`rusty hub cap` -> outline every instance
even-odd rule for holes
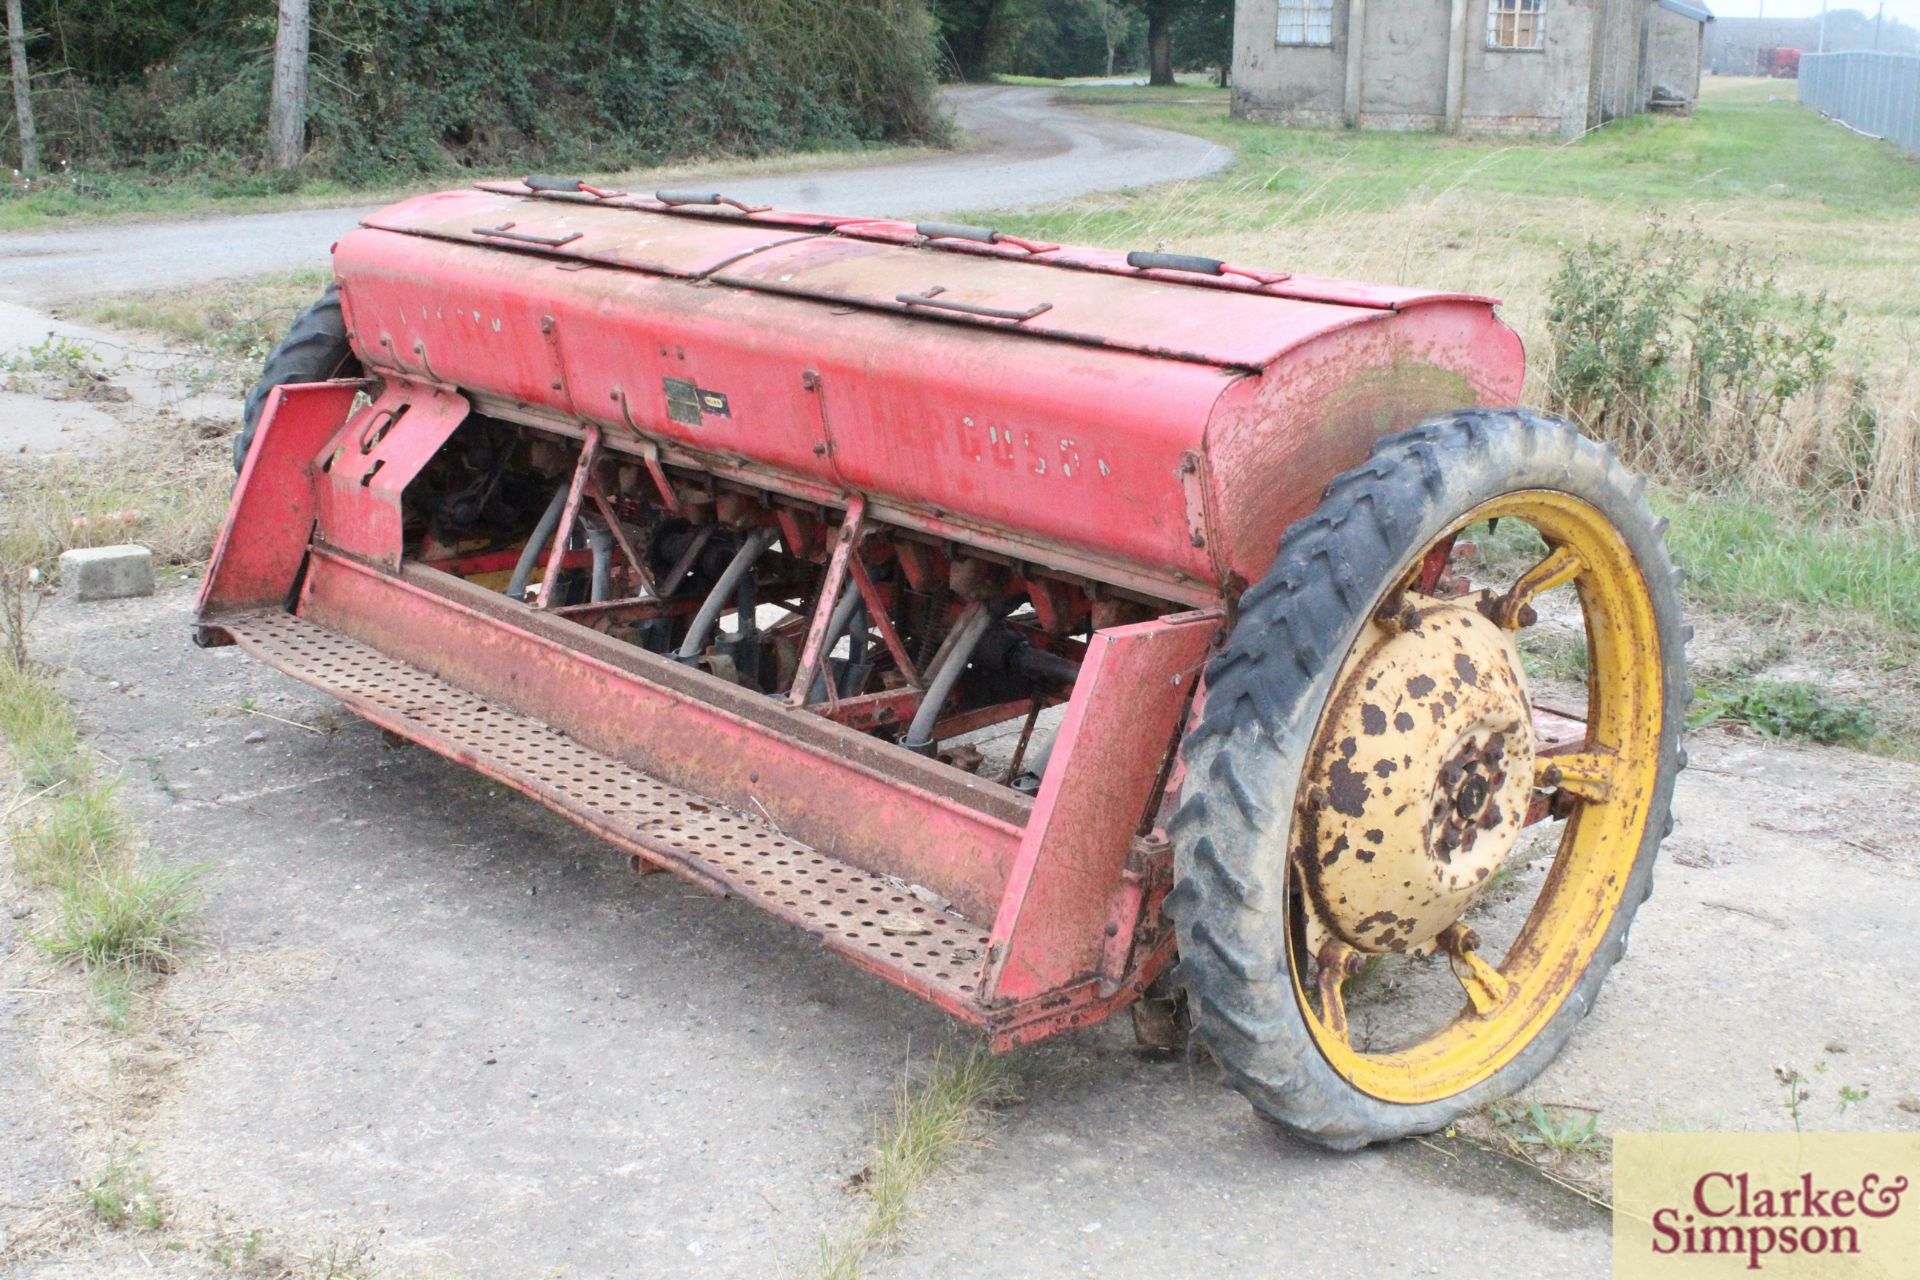
[[[1503,864],[1523,830],[1534,774],[1530,705],[1517,654],[1506,631],[1472,608],[1410,594],[1389,628],[1370,622],[1332,693],[1309,770],[1301,844],[1295,852],[1315,917],[1329,932],[1356,949],[1371,952],[1425,951],[1463,912],[1487,879]]]

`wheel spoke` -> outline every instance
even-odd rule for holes
[[[1504,595],[1488,602],[1484,609],[1490,618],[1503,628],[1513,630],[1530,624],[1535,619],[1528,604],[1533,598],[1571,582],[1588,569],[1578,552],[1565,545],[1553,547],[1544,558],[1522,574]]]
[[[1364,967],[1364,958],[1356,951],[1338,940],[1329,940],[1320,950],[1317,960],[1318,975],[1317,980],[1320,1003],[1320,1019],[1326,1031],[1344,1044],[1350,1042],[1349,1026],[1344,1001],[1343,986],[1348,977],[1357,975]]]
[[[1511,996],[1511,984],[1499,970],[1480,958],[1475,951],[1480,939],[1470,928],[1456,924],[1441,933],[1438,941],[1447,954],[1451,971],[1464,990],[1476,1015],[1485,1018],[1498,1010]]]
[[[1588,751],[1539,756],[1535,761],[1535,786],[1543,790],[1556,790],[1568,793],[1590,803],[1604,803],[1611,799],[1619,759],[1611,753]]]

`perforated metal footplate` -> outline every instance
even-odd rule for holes
[[[826,944],[901,985],[936,996],[951,1007],[974,1005],[988,936],[974,925],[932,907],[887,880],[783,837],[762,822],[656,780],[529,717],[519,715],[335,631],[287,613],[272,610],[221,620],[219,626],[257,659],[336,697],[361,716],[531,795],[602,837],[688,877],[755,903],[821,937]]]

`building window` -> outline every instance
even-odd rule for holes
[[[1332,42],[1333,0],[1280,0],[1277,35],[1277,43],[1283,45],[1329,46]]]
[[[1489,0],[1489,16],[1487,46],[1492,49],[1535,50],[1544,48],[1543,0]]]

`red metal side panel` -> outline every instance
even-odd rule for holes
[[[318,514],[311,469],[316,456],[341,425],[362,385],[356,381],[281,386],[268,394],[249,454],[244,462],[197,602],[197,616],[280,604],[288,599]]]
[[[843,485],[929,510],[956,514],[1025,533],[1042,542],[1081,547],[1196,579],[1209,577],[1207,554],[1192,544],[1187,500],[1179,482],[1182,458],[1198,446],[1194,424],[1233,379],[1226,371],[1120,353],[1046,344],[993,344],[968,331],[943,337],[938,326],[864,315],[861,321],[892,331],[883,343],[833,344],[815,360],[837,474]]]
[[[403,552],[402,493],[469,413],[467,401],[457,394],[400,378],[388,379],[379,398],[345,423],[315,465],[313,478],[319,509],[318,538],[328,545],[397,571]]]
[[[1212,610],[1181,614],[1093,634],[992,931],[991,998],[1018,1001],[1090,975],[1099,969],[1107,926],[1133,839],[1222,615]]]

